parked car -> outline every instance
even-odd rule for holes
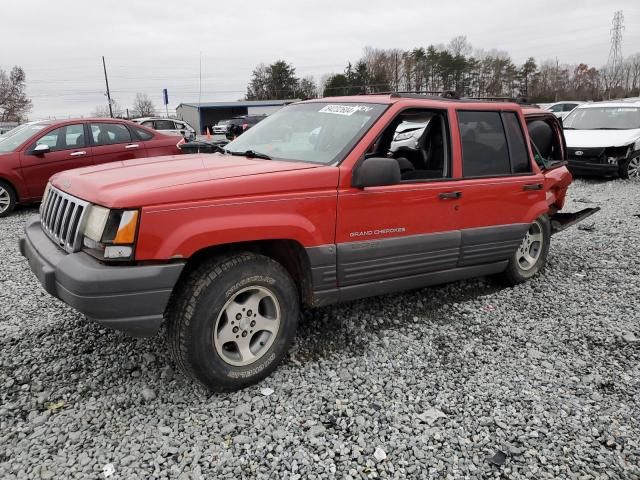
[[[8,215],[14,208],[17,203],[29,203],[39,201],[43,195],[48,180],[52,175],[61,171],[85,166],[152,156],[171,155],[180,153],[175,136],[166,135],[128,121],[102,118],[34,122],[22,127],[12,135],[0,140],[0,217]]]
[[[232,119],[227,119],[225,120],[221,120],[216,123],[213,127],[213,134],[226,134],[227,132],[228,126],[231,120]]]
[[[234,117],[229,120],[225,134],[229,140],[233,140],[235,138],[239,136],[252,127],[263,120],[268,117],[265,115],[246,115],[242,116]]]
[[[183,137],[187,140],[195,139],[196,135],[195,129],[185,121],[172,119],[161,117],[144,117],[131,120],[134,122],[169,135],[179,135]]]
[[[609,176],[618,176],[623,179],[632,178],[640,178],[640,100],[616,101],[581,104],[564,120],[564,129],[569,152],[569,168],[574,174]]]
[[[558,118],[563,119],[572,111],[578,106],[586,102],[576,101],[563,101],[546,105],[545,109],[554,113]]]
[[[154,335],[166,317],[169,348],[179,368],[213,390],[233,390],[255,383],[271,373],[282,360],[295,335],[301,305],[318,306],[484,275],[499,275],[509,286],[528,280],[545,267],[552,234],[595,212],[560,213],[572,178],[562,160],[566,158],[560,123],[550,113],[533,108],[525,114],[542,129],[538,139],[548,156],[559,156],[561,161],[535,160],[522,110],[517,104],[451,100],[438,97],[380,95],[316,99],[286,106],[226,146],[223,153],[185,155],[171,162],[139,161],[108,169],[93,166],[53,176],[39,215],[29,220],[19,248],[45,290],[103,325],[137,335]],[[397,127],[404,122],[428,124],[415,150],[398,156],[389,150]]]

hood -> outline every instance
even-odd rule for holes
[[[87,201],[112,208],[124,208],[202,200],[232,196],[263,193],[274,188],[273,183],[265,180],[269,175],[282,179],[297,172],[312,170],[331,170],[337,173],[339,169],[304,163],[257,159],[216,154],[194,154],[138,159],[109,163],[62,172],[52,177],[53,186]],[[297,187],[290,179],[284,183],[289,189]],[[285,187],[279,186],[278,191]]]
[[[572,148],[595,148],[616,147],[625,146],[634,143],[640,139],[640,129],[634,129],[630,130],[564,130],[567,147]]]

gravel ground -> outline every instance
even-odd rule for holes
[[[16,243],[26,217],[36,209],[24,209],[0,222],[1,287],[0,297],[0,478],[327,478],[640,478],[640,182],[578,180],[571,188],[567,211],[598,205],[604,210],[584,223],[554,237],[546,273],[512,290],[481,279],[306,312],[291,355],[275,374],[261,384],[233,394],[211,395],[173,370],[162,334],[151,339],[134,339],[99,327],[43,292],[18,253]]]

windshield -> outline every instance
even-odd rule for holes
[[[587,108],[577,108],[563,120],[564,129],[591,130],[605,129],[608,130],[636,129],[640,128],[640,108],[636,107],[591,107]]]
[[[294,160],[324,164],[331,164],[342,159],[368,129],[386,109],[386,105],[366,103],[331,103],[320,102],[296,104],[285,107],[260,122],[225,147],[230,153],[239,153],[251,151],[267,155],[275,159]]]
[[[46,127],[46,124],[28,124],[11,131],[9,135],[0,139],[0,153],[5,153],[14,151],[32,136]]]
[[[217,122],[217,125],[225,125],[229,123],[231,121],[229,120],[221,120]]]

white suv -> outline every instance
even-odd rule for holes
[[[177,120],[168,118],[156,117],[145,117],[134,119],[132,121],[152,129],[160,131],[166,134],[180,135],[189,140],[194,139],[196,135],[195,129],[186,122],[182,120]]]

